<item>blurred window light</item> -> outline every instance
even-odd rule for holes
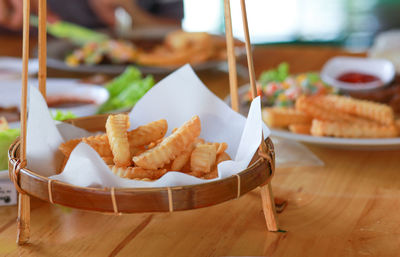
[[[368,45],[371,40],[365,39],[373,36],[381,27],[380,21],[384,15],[377,15],[377,10],[387,10],[396,11],[389,6],[400,5],[400,0],[246,0],[246,5],[250,34],[252,43],[303,42],[343,42],[354,35],[352,42],[363,42]],[[183,29],[190,31],[205,31],[213,33],[224,33],[224,0],[184,0],[184,12]],[[240,0],[230,0],[234,37],[244,39],[240,4]]]

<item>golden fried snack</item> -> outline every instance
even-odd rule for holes
[[[381,138],[396,137],[398,133],[394,125],[366,125],[356,124],[337,122],[323,121],[315,119],[312,121],[311,134],[315,136],[331,136],[335,137],[356,138]]]
[[[92,147],[101,157],[113,157],[113,154],[111,150],[110,145],[107,138],[106,134],[101,134],[101,135],[86,137],[88,138],[84,138],[80,139],[85,143]]]
[[[135,147],[147,145],[160,139],[164,137],[165,133],[167,132],[168,126],[167,121],[164,119],[160,119],[162,120],[155,121],[139,127],[133,130],[128,132],[128,139],[130,147]]]
[[[182,171],[186,164],[188,164],[192,153],[197,144],[204,143],[204,140],[199,138],[196,138],[193,143],[173,160],[171,166],[171,170],[176,171]],[[190,170],[190,166],[186,169],[189,170]]]
[[[217,156],[225,152],[228,147],[227,143],[223,142],[224,143],[216,143],[218,144],[217,149]]]
[[[355,99],[350,97],[334,95],[320,95],[318,100],[327,106],[333,107],[335,109],[342,112],[362,117],[382,123],[380,124],[390,125],[394,123],[394,116],[393,111],[391,107],[387,105],[364,100]]]
[[[175,158],[186,149],[189,145],[193,143],[195,139],[200,135],[201,127],[199,116],[195,116],[180,127],[177,131],[166,138],[159,144],[155,147],[137,156],[134,156],[133,159],[134,163],[138,166],[147,169],[156,169],[161,168]]]
[[[59,147],[59,150],[63,153],[66,158],[69,158],[70,155],[73,150],[82,140],[81,138],[77,139],[73,139],[68,141],[64,143],[61,143]]]
[[[335,109],[330,105],[323,104],[319,96],[300,96],[296,101],[295,105],[296,109],[305,113],[314,118],[319,120],[323,120],[335,122],[344,122],[362,124],[373,124],[373,122],[350,114],[341,112]]]
[[[217,151],[217,147],[213,144],[198,144],[193,151],[190,158],[190,162],[191,170],[192,172],[196,172],[209,173],[211,170],[216,161]]]
[[[102,157],[103,161],[108,165],[114,165],[114,163],[113,156],[104,156],[106,157]]]
[[[147,179],[154,180],[158,179],[164,175],[167,171],[166,169],[161,169],[151,170],[145,169],[138,167],[126,167],[112,166],[110,167],[113,173],[118,176],[124,178],[132,179],[143,180]]]
[[[400,134],[400,119],[396,119],[398,120],[395,120],[395,125],[398,131],[399,136]]]
[[[265,107],[267,108],[263,108],[262,113],[263,120],[266,122],[268,126],[273,127],[286,127],[290,125],[291,124],[296,124],[311,123],[312,117],[311,117],[307,114],[299,110],[298,110],[291,108],[269,107]]]
[[[292,124],[288,127],[291,132],[299,134],[305,134],[309,135],[311,130],[311,124],[309,123],[307,124]]]
[[[175,66],[179,66],[183,65],[187,63],[195,64],[203,62],[210,58],[213,54],[213,51],[209,49],[193,48],[182,51],[172,51],[164,47],[159,47],[158,49],[152,52],[147,53],[145,52],[141,52],[138,54],[137,63],[144,66],[157,66],[162,67]]]
[[[209,34],[205,32],[186,32],[181,30],[177,30],[168,34],[165,39],[165,45],[169,48],[175,51],[183,51],[187,49],[194,48],[192,47],[203,48],[210,47],[213,42],[212,40],[212,36]]]
[[[223,153],[217,155],[216,163],[215,164],[211,172],[209,173],[207,173],[201,178],[206,179],[210,179],[217,178],[218,176],[218,164],[224,161],[231,160],[230,156],[225,152],[221,152]]]
[[[129,146],[127,131],[129,127],[129,118],[127,114],[118,114],[116,115],[110,115],[107,120],[106,125],[106,131],[108,139],[114,158],[114,163],[118,166],[129,166],[131,163],[131,156]]]
[[[191,147],[180,154],[172,161],[171,170],[174,171],[181,171],[185,165],[189,162],[194,146],[191,146]]]

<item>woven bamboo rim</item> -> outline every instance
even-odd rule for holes
[[[248,168],[233,176],[224,179],[196,185],[150,188],[104,188],[82,187],[76,186],[39,175],[35,171],[24,168],[19,169],[17,174],[14,178],[15,185],[24,193],[51,203],[86,210],[119,214],[124,213],[157,212],[169,212],[201,208],[217,204],[237,198],[256,188],[269,182],[273,176],[274,168],[274,153],[272,141],[268,137],[265,141],[267,147],[261,152],[256,152]],[[102,115],[70,120],[70,124],[79,125],[84,129],[94,130],[98,127],[103,127],[107,116]],[[11,146],[9,150],[9,167],[10,174],[15,174],[15,167],[18,163],[21,143],[19,137]],[[96,124],[96,127],[86,128],[83,124]]]

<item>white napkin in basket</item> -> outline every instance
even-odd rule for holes
[[[234,160],[219,163],[219,177],[214,180],[226,178],[246,168],[259,145],[263,128],[261,116],[260,98],[256,98],[252,103],[247,120],[242,116],[231,109],[221,100],[211,92],[207,88],[198,78],[190,66],[185,65],[158,83],[138,102],[130,114],[131,129],[158,119],[166,119],[169,127],[167,136],[173,128],[178,127],[195,115],[200,117],[202,128],[201,137],[208,141],[217,142],[225,142],[229,145],[227,152]],[[204,180],[178,172],[169,172],[159,179],[152,182],[124,179],[114,175],[94,150],[84,143],[80,143],[71,154],[68,162],[62,174],[50,176],[51,178],[78,186],[107,187],[153,187],[176,186],[205,183],[212,180]],[[48,154],[43,156],[36,154],[33,159],[30,151],[28,154],[28,167],[35,167],[35,171],[47,176],[49,170],[45,173],[37,167],[42,166],[39,162],[55,163],[53,167],[60,165],[59,161],[53,157],[58,155],[54,147],[64,140],[54,131],[55,125],[47,119],[43,119],[40,123],[29,120],[30,129],[42,131],[33,142],[28,139],[28,144],[32,143],[31,149],[37,147],[39,142],[46,139],[47,143],[43,146]],[[40,101],[36,99],[37,94],[32,94],[30,112],[31,117],[45,116],[46,110],[39,110]],[[270,136],[269,130],[264,127],[264,137]]]

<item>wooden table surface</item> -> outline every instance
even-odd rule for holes
[[[281,228],[287,232],[271,233],[267,231],[262,209],[259,190],[255,190],[237,200],[230,201],[216,206],[197,210],[163,214],[151,213],[116,216],[88,212],[56,206],[37,200],[32,200],[31,225],[31,239],[29,244],[24,246],[15,245],[17,207],[0,207],[0,256],[267,256],[400,256],[400,216],[397,212],[400,208],[400,151],[349,151],[310,146],[308,147],[326,164],[322,167],[310,167],[278,168],[272,183],[275,196],[287,201],[288,205],[278,216]],[[320,69],[324,62],[332,56],[346,54],[343,50],[328,47],[292,46],[269,46],[256,48],[254,54],[256,74],[286,60],[290,65],[292,73]],[[224,97],[228,92],[228,75],[218,72],[202,72],[199,77],[219,96]],[[20,55],[20,37],[4,37],[0,38],[1,45],[0,55]],[[49,76],[53,74],[59,76],[60,72],[49,71]],[[68,77],[72,74],[63,74]]]

